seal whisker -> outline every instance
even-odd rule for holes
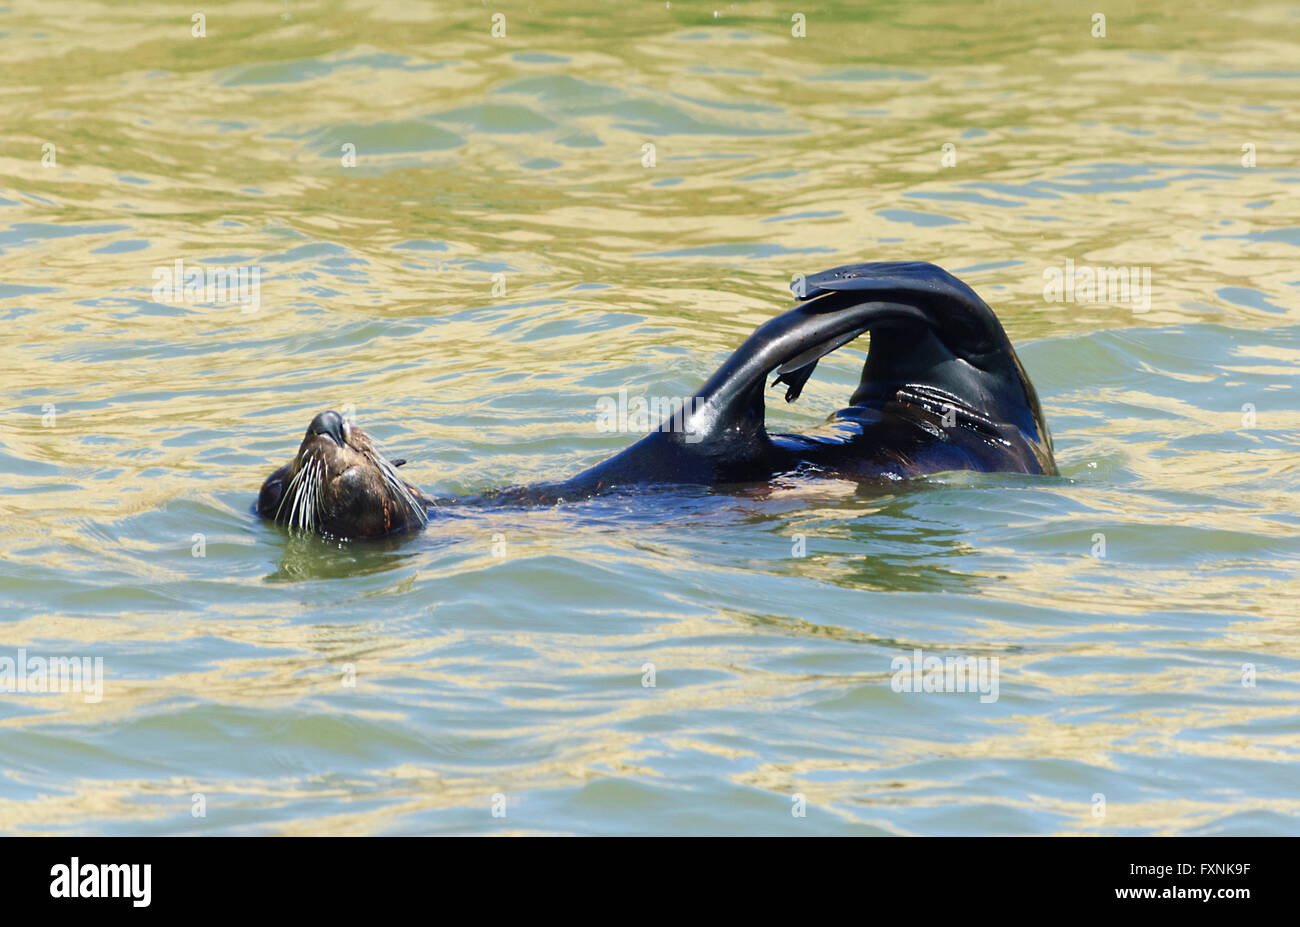
[[[377,466],[386,485],[390,490],[405,506],[410,513],[414,515],[421,525],[427,522],[428,515],[425,509],[414,497],[410,489],[397,473],[391,462],[376,451],[371,457]]]
[[[318,461],[318,465],[315,478],[311,519],[314,527],[323,513],[323,490],[325,471],[325,466],[323,461]]]
[[[311,524],[314,529],[322,514],[323,500],[322,487],[323,489],[324,467],[323,462],[318,461],[313,484],[312,505],[310,515]]]
[[[285,502],[290,500],[295,497],[296,488],[299,484],[303,475],[303,469],[300,468],[283,492],[279,505],[274,516],[276,521],[279,521]],[[290,520],[292,516],[293,505],[291,502],[290,507]]]
[[[302,489],[305,484],[310,468],[310,461],[300,469],[301,479],[295,479],[296,486],[291,503],[287,524],[291,531],[294,529],[297,521],[297,517],[301,499]]]
[[[314,470],[314,460],[308,463],[306,475],[297,496],[294,513],[294,523],[299,530],[305,530],[305,504],[309,494],[312,477]]]
[[[301,521],[303,529],[309,532],[314,529],[317,503],[319,496],[321,467],[319,458],[313,459],[311,471],[303,496]]]
[[[290,529],[309,531],[314,520],[309,520],[309,512],[311,511],[313,495],[318,493],[318,477],[322,463],[319,458],[313,456],[299,470],[285,492],[285,497],[289,502],[290,506],[286,523]]]
[[[370,439],[366,454],[367,458],[375,465],[386,487],[395,498],[414,516],[421,526],[427,523],[428,513],[424,506],[417,500],[404,480],[397,474],[395,465],[386,457],[374,442]]]
[[[310,522],[312,490],[315,482],[316,468],[316,462],[313,458],[301,497],[299,508],[299,523],[301,530],[310,531]]]

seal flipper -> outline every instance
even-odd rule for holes
[[[853,404],[894,401],[907,386],[954,397],[958,404],[1020,431],[1028,460],[1045,472],[1054,472],[1050,442],[1035,395],[995,314],[967,285],[941,269],[928,263],[874,263],[842,266],[800,280],[807,297],[794,308],[761,325],[697,392],[678,416],[613,457],[565,482],[568,492],[594,491],[617,483],[664,482],[713,484],[767,479],[788,463],[765,430],[764,391],[768,374],[779,369],[777,381],[788,384],[787,401],[796,399],[821,357],[868,331],[873,339]]]
[[[796,401],[808,379],[814,371],[820,358],[830,353],[858,337],[860,333],[850,332],[849,334],[837,337],[815,347],[780,366],[777,370],[778,375],[771,385],[775,386],[784,381],[788,386],[785,396],[787,404]]]
[[[912,304],[924,317],[925,326],[887,325],[872,330],[872,342],[859,385],[851,400],[854,405],[895,400],[932,400],[936,406],[954,407],[973,424],[998,423],[1022,452],[1028,472],[1056,473],[1051,437],[1043,417],[1037,394],[996,315],[967,284],[933,264],[918,262],[845,265],[797,281],[810,299],[834,300],[889,299]]]
[[[778,375],[771,385],[774,387],[783,382],[787,384],[785,399],[788,404],[797,400],[804,386],[816,368],[817,361],[815,360],[803,366],[786,371],[778,371]]]
[[[783,365],[790,365],[786,382],[802,388],[819,357],[872,328],[891,323],[921,325],[925,320],[914,307],[899,303],[864,300],[828,291],[761,325],[707,381],[678,414],[622,452],[568,480],[558,488],[557,494],[572,495],[588,494],[612,485],[635,483],[686,483],[711,485],[765,480],[782,468],[782,456],[765,430],[765,392],[767,375]],[[791,389],[792,400],[799,390]]]

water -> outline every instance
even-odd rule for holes
[[[806,9],[807,38],[792,37],[790,14],[762,5],[548,8],[506,9],[506,36],[493,38],[490,7],[375,3],[322,11],[302,3],[208,14],[204,38],[172,7],[20,5],[0,18],[5,104],[0,113],[0,342],[5,360],[0,478],[0,654],[102,657],[104,692],[0,696],[0,830],[9,833],[180,833],[1297,834],[1300,673],[1296,360],[1300,355],[1296,10],[1263,2],[1202,11],[1171,2],[1112,10],[1103,39],[1079,4],[832,4]],[[787,306],[790,277],[855,260],[933,260],[967,280],[999,313],[1039,390],[1056,442],[1061,478],[944,475],[873,496],[844,483],[787,483],[738,496],[648,492],[538,510],[465,513],[403,543],[345,544],[289,537],[249,513],[260,480],[288,457],[315,411],[348,406],[426,491],[443,494],[566,476],[631,442],[594,428],[600,396],[687,396],[756,325]],[[1045,300],[1043,272],[1065,263],[1150,268],[1150,306]],[[999,694],[894,692],[892,660],[922,653],[999,659]],[[186,265],[258,267],[260,304],[153,301],[154,270]],[[841,405],[856,380],[861,355],[847,349],[824,361],[795,407],[768,396],[776,429],[808,428]]]

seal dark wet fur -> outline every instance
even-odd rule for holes
[[[615,456],[566,480],[508,489],[493,495],[502,502],[539,503],[574,499],[636,484],[700,484],[714,486],[763,482],[783,474],[891,481],[951,470],[1056,474],[1051,439],[1034,389],[994,312],[965,283],[930,263],[849,264],[796,281],[797,306],[759,327],[664,428],[651,432]],[[425,520],[413,511],[425,497],[393,474],[392,466],[361,433],[369,452],[354,449],[357,456],[340,455],[314,442],[311,428],[294,463],[273,473],[263,488],[257,511],[280,522],[347,537],[370,536],[422,526]],[[787,402],[795,401],[822,357],[865,333],[871,338],[860,382],[848,405],[813,434],[769,434],[765,427],[765,389],[783,383]],[[332,485],[332,513],[311,524],[293,517],[305,504],[291,506],[285,517],[282,503],[294,478]],[[330,468],[345,465],[359,469],[347,482]],[[378,517],[375,507],[402,513],[399,519]],[[338,445],[336,437],[316,438]]]

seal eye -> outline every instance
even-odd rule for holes
[[[318,414],[312,421],[308,430],[309,434],[329,436],[340,448],[345,445],[345,432],[346,424],[340,415],[332,409]]]

